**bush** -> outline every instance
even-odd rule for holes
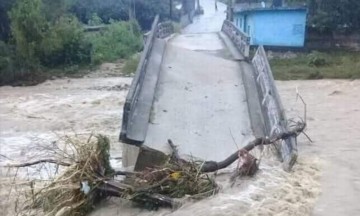
[[[313,52],[309,54],[303,53],[298,53],[297,57],[290,59],[286,59],[274,58],[270,60],[271,67],[274,74],[275,79],[285,80],[308,79],[320,79],[324,78],[329,79],[360,79],[360,56],[359,52],[354,52],[342,51],[336,50],[338,51],[328,51],[326,54],[317,52]],[[309,59],[315,59],[312,64],[309,64]],[[313,66],[316,65],[325,65],[323,66]]]
[[[161,20],[168,20],[169,18],[169,14],[170,8],[169,1],[159,0],[141,0],[136,2],[135,6],[136,14],[136,18],[141,25],[142,29],[147,29],[145,30],[151,29],[151,26],[153,22],[155,16],[159,13]],[[174,19],[176,16],[179,20],[180,17],[175,7],[173,10]]]
[[[92,63],[97,64],[106,61],[113,61],[119,58],[126,58],[139,51],[142,47],[142,38],[140,29],[139,25],[135,22],[112,22],[104,31],[94,34],[90,35],[89,40],[92,45]]]
[[[66,66],[79,64],[90,63],[91,61],[91,46],[85,39],[82,27],[75,16],[70,15],[66,15],[53,16],[54,20],[47,20],[44,14],[44,6],[41,0],[19,0],[11,11],[10,15],[12,32],[16,48],[16,55],[23,60],[24,67],[29,69],[31,71],[36,71],[40,65],[48,67],[56,67],[62,65]]]
[[[307,77],[307,79],[312,79],[310,80],[319,79],[323,79],[324,78],[322,74],[318,71],[313,71],[315,72],[311,72]]]
[[[316,51],[312,51],[308,56],[308,65],[310,66],[321,67],[323,66],[330,65],[329,57],[322,53]]]
[[[41,10],[42,6],[42,0],[18,0],[15,5],[12,9],[10,13],[12,35],[14,39],[16,46],[16,55],[23,59],[23,64],[30,68],[38,66],[38,55],[40,46],[42,41],[44,37],[44,32],[46,32],[48,25],[44,16],[43,15]]]
[[[61,66],[65,66],[65,71],[69,68],[76,68],[79,66],[92,63],[97,64],[107,61],[112,61],[122,58],[127,58],[141,50],[143,41],[141,30],[137,22],[115,22],[106,18],[106,23],[110,23],[105,30],[94,33],[85,33],[82,25],[78,20],[75,15],[67,14],[68,9],[71,5],[68,1],[58,0],[54,1],[50,0],[17,0],[9,13],[11,24],[12,39],[8,41],[8,45],[0,40],[0,85],[18,80],[26,80],[30,79],[34,85],[38,76],[42,80],[50,75],[42,72],[49,68],[57,68]],[[92,14],[91,20],[86,20],[92,25],[97,25],[102,23],[102,19],[97,16],[96,11]]]
[[[41,45],[41,61],[42,65],[49,67],[53,67],[57,66],[62,65],[68,66],[78,64],[90,63],[91,59],[91,44],[85,40],[84,33],[81,26],[76,17],[68,15],[60,18],[54,25],[50,27]]]
[[[34,78],[34,76],[30,76],[30,70],[26,67],[27,65],[23,63],[23,58],[19,57],[16,52],[14,46],[10,45],[7,44],[2,41],[0,41],[0,85],[3,85],[10,84],[17,80],[25,80],[29,81]]]
[[[129,76],[134,74],[135,73],[139,63],[140,59],[141,56],[138,54],[136,54],[132,56],[128,59],[127,60],[125,64],[123,69],[122,70],[124,75],[128,75]]]
[[[2,41],[0,41],[0,85],[7,83],[9,80],[13,79],[13,75],[11,72],[11,68],[12,64],[11,55],[9,49],[9,47]]]
[[[103,23],[102,19],[95,13],[93,13],[92,17],[89,19],[88,24],[90,26],[95,26],[102,25]]]

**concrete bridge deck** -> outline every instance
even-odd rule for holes
[[[171,150],[166,142],[170,138],[178,147],[182,157],[191,156],[205,160],[222,160],[234,152],[247,141],[253,138],[253,124],[250,120],[251,116],[248,109],[248,100],[243,79],[243,73],[252,74],[252,71],[242,71],[252,69],[252,67],[246,67],[242,64],[252,65],[246,62],[241,62],[244,58],[232,45],[231,41],[221,31],[226,9],[224,4],[219,4],[218,10],[214,10],[214,1],[204,2],[205,15],[194,18],[193,23],[186,27],[183,31],[167,41],[165,49],[161,46],[162,40],[155,40],[154,45],[145,79],[146,81],[140,91],[134,113],[134,117],[130,124],[127,137],[136,141],[136,145],[141,145],[169,154]],[[142,153],[138,154],[138,149],[125,144],[123,155],[124,166],[132,166],[138,162],[143,165],[136,164],[138,168],[145,166],[150,162],[154,162],[156,156],[146,156]],[[160,54],[164,49],[161,60],[151,60]],[[146,100],[149,95],[154,95],[152,100]],[[147,83],[152,83],[153,88],[146,87]],[[158,83],[153,82],[155,75]],[[259,103],[259,99],[255,98],[256,103]],[[145,125],[148,118],[150,123]],[[154,70],[154,65],[158,65]]]
[[[242,70],[238,62],[229,59],[229,52],[217,33],[202,33],[200,34],[182,34],[169,41],[165,53],[160,73],[148,130],[144,145],[166,152],[170,150],[167,144],[167,139],[172,139],[175,144],[179,145],[180,154],[191,155],[208,160],[221,160],[237,150],[232,135],[239,145],[252,136],[246,97],[241,74]]]

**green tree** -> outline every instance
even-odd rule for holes
[[[92,59],[93,63],[96,64],[106,61],[113,61],[120,58],[128,58],[133,54],[139,51],[142,47],[142,38],[140,28],[136,21],[130,22],[113,22],[107,26],[106,30],[90,36],[89,40],[90,40],[93,46],[93,50]]]
[[[75,1],[70,8],[70,12],[76,15],[80,21],[84,23],[88,23],[88,21],[92,19],[93,14],[97,14],[101,18],[104,23],[109,23],[111,19],[116,20],[127,20],[129,16],[128,11],[129,13],[129,0],[73,0]]]
[[[54,22],[62,16],[63,16],[68,13],[68,11],[75,2],[73,1],[75,0],[42,0],[42,10],[45,15],[47,21]]]
[[[71,15],[63,15],[52,24],[47,31],[43,40],[41,43],[40,58],[42,65],[49,67],[64,65],[71,65],[78,64],[89,63],[91,59],[91,45],[85,39],[84,32],[81,25],[75,16]]]
[[[48,27],[46,20],[41,11],[42,5],[42,0],[18,0],[13,8],[10,13],[12,35],[14,39],[16,47],[17,55],[24,60],[23,64],[24,63],[28,65],[37,65],[38,61],[38,55],[40,46],[44,37],[46,31]]]
[[[351,32],[360,30],[360,1],[356,0],[308,0],[309,11],[310,13],[309,22],[309,26],[314,28],[322,32]]]
[[[14,4],[15,2],[15,0],[0,0],[0,40],[2,40],[6,41],[9,39],[10,35],[10,21],[8,16],[8,12]]]
[[[88,23],[90,19],[92,21],[93,14],[97,14],[101,19],[104,23],[109,24],[110,20],[125,21],[129,20],[129,11],[133,11],[132,12],[142,28],[143,29],[147,30],[151,28],[151,24],[156,14],[160,14],[161,19],[168,19],[170,11],[169,4],[169,0],[75,0],[75,3],[71,6],[70,11],[77,16],[80,21],[84,23]]]
[[[103,22],[101,18],[95,13],[94,13],[91,18],[88,22],[88,25],[93,26],[97,26],[103,24]]]
[[[136,18],[140,24],[143,29],[150,29],[153,21],[156,15],[158,14],[160,15],[160,19],[164,20],[169,19],[170,6],[168,1],[160,0],[135,0],[135,12]]]

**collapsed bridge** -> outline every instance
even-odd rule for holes
[[[216,29],[201,28],[203,19],[199,19],[185,29],[182,34],[174,34],[174,28],[170,22],[160,23],[156,16],[151,30],[146,37],[145,47],[125,103],[120,140],[124,143],[123,158],[123,166],[132,166],[139,170],[151,164],[155,165],[162,162],[159,152],[168,154],[172,151],[167,144],[167,140],[171,139],[178,147],[179,154],[183,156],[191,156],[205,160],[222,160],[237,150],[234,141],[241,147],[247,142],[259,137],[273,137],[287,130],[287,121],[268,61],[264,48],[260,46],[252,58],[249,57],[249,37],[240,31],[230,21],[225,21]],[[291,169],[297,157],[297,147],[293,137],[289,137],[277,145],[280,158],[286,170]]]

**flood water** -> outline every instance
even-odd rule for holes
[[[108,200],[97,207],[91,216],[132,215],[247,215],[281,215],[285,216],[300,215],[359,215],[358,195],[360,191],[360,168],[357,160],[360,155],[359,141],[360,119],[359,105],[360,81],[326,80],[317,81],[288,81],[276,82],[289,118],[303,115],[302,105],[296,99],[296,86],[308,104],[308,133],[315,142],[311,143],[302,136],[299,140],[299,159],[292,172],[288,173],[283,171],[280,163],[269,152],[261,153],[256,151],[255,156],[262,157],[259,173],[253,178],[239,179],[232,188],[229,182],[232,167],[219,173],[215,180],[223,187],[218,195],[196,202],[187,201],[180,209],[175,211],[164,209],[157,211],[142,210],[134,207],[129,203],[116,199]],[[102,68],[97,76],[78,79],[65,79],[51,80],[36,86],[28,87],[0,87],[0,165],[11,163],[28,161],[34,158],[38,153],[35,147],[39,143],[50,144],[60,136],[71,133],[83,134],[100,133],[109,136],[112,142],[111,156],[114,165],[122,166],[117,158],[121,157],[122,150],[118,138],[121,123],[122,109],[127,91],[121,87],[131,83],[131,78],[115,77],[106,77],[101,71],[120,70],[116,64],[107,64]],[[183,31],[190,33],[216,31],[224,18],[225,6],[218,2],[220,8],[216,12],[213,0],[202,0],[201,3],[205,10],[205,16],[194,19],[194,23]],[[0,207],[3,215],[13,215],[14,201],[9,199],[9,186],[13,181],[14,170],[0,169]],[[39,176],[35,167],[33,170],[23,170],[17,175],[25,180],[29,175],[33,178],[47,178],[48,173]]]

